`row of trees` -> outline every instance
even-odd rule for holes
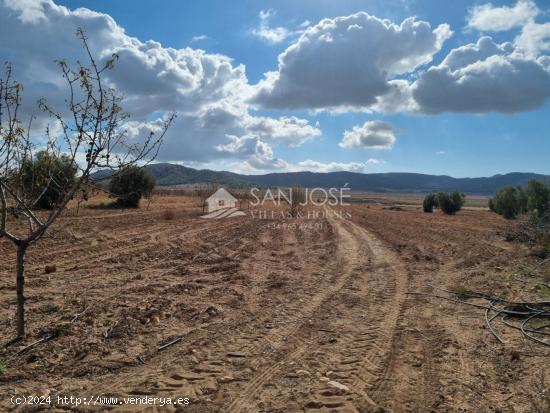
[[[508,219],[513,219],[522,214],[531,213],[537,216],[542,216],[550,211],[550,185],[540,181],[532,179],[528,181],[525,187],[520,186],[514,187],[512,186],[503,188],[497,191],[494,197],[489,200],[489,207],[492,211],[497,213]]]
[[[439,208],[445,213],[450,215],[454,214],[460,210],[464,204],[465,200],[465,195],[457,191],[450,193],[443,192],[435,193],[431,193],[426,196],[423,202],[423,208],[424,212],[431,213],[434,208]]]

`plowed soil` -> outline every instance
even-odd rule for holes
[[[316,219],[294,220],[281,218],[255,219],[249,216],[212,220],[201,219],[195,200],[181,197],[158,198],[148,210],[80,210],[78,217],[72,209],[56,223],[50,236],[31,248],[27,261],[27,306],[28,334],[25,341],[0,350],[0,411],[38,411],[45,406],[12,406],[9,395],[40,395],[189,398],[191,404],[176,406],[96,405],[64,406],[54,402],[49,411],[312,412],[534,412],[543,372],[550,381],[549,349],[523,340],[519,332],[494,324],[506,344],[498,343],[485,327],[483,310],[410,292],[458,294],[464,288],[514,299],[540,298],[522,271],[535,265],[522,245],[504,242],[503,233],[510,224],[486,210],[462,210],[455,216],[425,214],[415,206],[353,205],[340,217],[331,210],[318,210]],[[0,341],[7,342],[15,332],[15,254],[12,245],[0,239]],[[53,338],[16,355],[25,346],[49,335]],[[57,271],[45,274],[45,265],[55,265]]]

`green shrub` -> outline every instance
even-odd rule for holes
[[[450,194],[443,192],[437,193],[437,204],[440,209],[445,213],[450,215],[454,214],[460,210],[464,202],[465,196],[456,191]]]
[[[437,206],[435,194],[431,193],[425,196],[423,203],[423,211],[427,213],[431,213],[433,212],[433,208]]]
[[[111,179],[109,186],[109,191],[117,197],[117,204],[124,207],[138,207],[141,198],[151,196],[155,183],[154,177],[148,173],[142,168],[135,166],[131,166],[122,169],[115,174]]]
[[[450,194],[450,196],[453,206],[454,210],[454,212],[452,213],[460,211],[465,201],[465,195],[457,191],[455,191]]]
[[[527,200],[527,209],[539,215],[543,214],[550,209],[550,187],[543,182],[532,179],[529,180],[526,188]]]
[[[514,187],[506,187],[501,189],[500,189],[490,201],[490,209],[492,204],[492,210],[507,219],[512,219],[521,213],[521,206],[520,202],[518,189]]]
[[[465,195],[457,191],[450,193],[440,192],[436,194],[431,193],[426,195],[423,202],[423,211],[429,213],[433,212],[433,208],[440,208],[444,213],[449,214],[454,214],[459,211],[462,207],[465,201]]]
[[[494,198],[490,198],[488,202],[488,206],[490,210],[490,211],[495,212],[497,212],[495,208],[495,203],[493,199]]]
[[[518,215],[530,212],[536,216],[542,216],[550,210],[550,187],[541,181],[534,180],[530,180],[525,188],[520,186],[516,187],[506,187],[498,190],[493,198],[489,200],[489,207],[492,211],[497,213],[508,219],[516,218]]]
[[[524,188],[520,186],[517,186],[517,194],[519,213],[523,214],[528,212],[528,195]]]

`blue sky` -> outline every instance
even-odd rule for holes
[[[550,89],[550,64],[546,58],[550,39],[549,4],[542,1],[472,1],[443,2],[435,0],[357,0],[199,1],[79,1],[56,1],[71,11],[83,7],[110,16],[126,34],[143,42],[154,40],[164,48],[204,50],[208,55],[223,55],[230,59],[233,69],[242,65],[246,82],[232,88],[257,97],[245,103],[228,91],[216,103],[201,94],[195,112],[178,96],[174,109],[185,114],[174,127],[162,159],[194,166],[250,173],[309,169],[323,171],[347,169],[369,172],[416,172],[457,176],[486,176],[514,171],[526,171],[550,174]],[[342,55],[342,60],[320,75],[317,85],[312,81],[306,97],[298,96],[292,88],[299,70],[318,72],[324,58],[335,51],[305,46],[288,58],[287,66],[297,65],[295,74],[278,72],[279,83],[267,83],[264,73],[278,70],[278,56],[294,46],[309,32],[313,40],[315,27],[322,19],[355,16],[360,12],[368,13],[346,23],[347,30],[330,33],[346,36],[355,21],[364,22],[364,27],[379,24],[370,18],[387,19],[396,27],[411,16],[424,25],[413,33],[428,30],[411,44],[418,54],[403,55],[382,69],[385,83],[403,79],[414,95],[416,109],[392,106],[390,110],[375,108],[367,97],[340,95],[336,85],[332,96],[318,96],[325,103],[317,105],[312,96],[334,79],[345,89],[346,75],[355,81],[369,76],[371,60],[387,58],[385,51],[396,47],[394,38],[383,31],[379,40],[373,40],[370,31],[341,44],[356,48]],[[503,46],[492,59],[484,55],[453,73],[440,65],[453,49],[475,45],[483,35],[491,38],[491,48]],[[20,8],[10,14],[23,37],[31,24],[38,33],[51,33],[44,21],[58,17],[60,12],[48,10],[46,0],[24,0],[31,5],[43,8],[44,18],[24,18]],[[204,124],[204,113],[214,107],[239,114],[239,126],[193,129]],[[135,106],[136,120],[151,119],[151,114],[171,109],[168,105],[156,108],[152,102],[151,107]],[[432,68],[455,82],[447,88],[421,76]],[[128,72],[113,81],[128,95],[138,92],[123,84]],[[479,77],[473,87],[462,90],[464,82],[456,76],[471,76]],[[515,73],[496,72],[497,57]],[[289,127],[287,117],[295,117],[308,124]],[[355,127],[359,128],[346,145],[342,137]],[[15,52],[0,42],[2,52],[11,57]],[[517,102],[503,105],[502,100],[519,95]],[[84,27],[92,38],[97,27],[90,21],[90,28]],[[259,121],[271,124],[257,133]],[[505,89],[515,84],[520,92],[509,92]],[[422,101],[414,94],[416,89],[424,91]],[[76,16],[75,20],[86,23],[87,16]],[[256,88],[267,84],[264,95]],[[65,50],[52,48],[52,56]],[[407,68],[394,70],[396,63]],[[373,79],[367,86],[378,87]],[[504,20],[509,27],[499,27]]]

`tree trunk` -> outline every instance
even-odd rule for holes
[[[17,248],[17,276],[16,280],[17,296],[17,336],[22,339],[25,335],[25,310],[24,306],[25,302],[24,292],[25,276],[24,269],[25,271],[25,256],[27,248],[27,244],[20,244]]]

